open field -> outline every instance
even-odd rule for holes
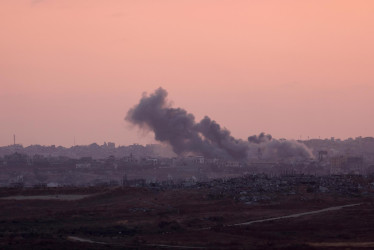
[[[0,189],[0,249],[107,249],[161,249],[173,247],[183,249],[261,249],[272,248],[295,249],[310,249],[369,248],[373,246],[374,224],[374,200],[371,196],[341,197],[324,194],[305,194],[302,200],[299,195],[283,196],[276,199],[249,204],[237,201],[229,197],[213,198],[209,196],[209,189],[204,188],[163,190],[147,188],[134,188],[70,189],[59,188],[55,189]],[[79,197],[80,199],[65,200],[53,199],[48,200],[32,199],[40,196],[47,197]],[[28,197],[28,199],[15,199],[13,197]],[[4,199],[12,195],[13,199]]]
[[[0,249],[9,249],[31,248],[40,249],[100,249],[104,248],[157,249],[169,248],[202,249],[260,249],[269,248],[304,249],[369,248],[373,246],[374,224],[374,200],[372,195],[340,196],[322,193],[299,193],[295,195],[280,195],[271,200],[249,203],[241,202],[231,197],[211,197],[209,188],[178,188],[165,190],[157,188],[66,188],[44,189],[0,189]]]
[[[13,196],[1,197],[0,199],[11,200],[64,200],[68,201],[77,200],[83,199],[94,195],[87,195],[73,194],[69,194],[65,195],[65,194],[60,195],[56,194],[58,195],[25,195]]]

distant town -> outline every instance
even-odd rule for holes
[[[85,146],[75,146],[68,148],[60,146],[49,146],[33,145],[25,147],[19,144],[0,147],[0,187],[11,187],[22,186],[26,187],[101,186],[117,186],[176,185],[193,186],[199,183],[221,178],[232,178],[247,175],[283,176],[302,175],[324,176],[337,175],[369,175],[374,174],[374,137],[358,137],[354,139],[341,140],[337,139],[315,139],[297,142],[303,143],[312,150],[314,158],[304,159],[292,157],[281,159],[263,159],[260,150],[256,153],[256,157],[251,157],[246,160],[238,161],[221,158],[214,158],[210,159],[199,155],[176,156],[169,147],[159,144],[120,146],[116,147],[115,143],[93,144]]]

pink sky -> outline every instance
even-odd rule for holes
[[[253,0],[249,1],[231,0],[126,0],[46,0],[42,1],[2,0],[0,7],[0,145],[13,144],[13,134],[17,134],[17,142],[27,145],[34,144],[72,146],[74,135],[78,144],[102,143],[108,140],[122,145],[153,142],[152,135],[145,135],[130,127],[124,120],[127,110],[138,102],[143,91],[151,92],[160,86],[166,89],[175,106],[185,108],[199,119],[207,115],[229,129],[234,136],[245,139],[250,135],[264,131],[278,138],[298,139],[315,138],[374,136],[374,1],[317,0],[313,1],[287,0]]]

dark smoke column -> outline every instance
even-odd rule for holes
[[[167,91],[160,87],[153,93],[149,95],[144,94],[138,104],[129,110],[125,119],[135,125],[154,132],[156,140],[170,144],[174,152],[180,155],[184,155],[190,153],[198,155],[202,155],[209,158],[221,158],[243,160],[247,158],[248,143],[231,136],[230,132],[208,117],[205,117],[200,123],[196,123],[194,116],[183,109],[179,108],[172,108],[170,104],[166,101],[167,95]]]

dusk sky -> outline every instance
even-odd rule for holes
[[[207,115],[231,131],[235,137],[245,139],[250,135],[266,132],[276,138],[299,139],[316,138],[374,136],[374,1],[316,0],[247,0],[81,0],[0,0],[0,146],[13,144],[13,134],[17,135],[17,142],[26,146],[32,144],[72,146],[75,138],[77,144],[112,142],[120,145],[153,143],[153,136],[130,126],[124,119],[128,110],[137,104],[143,92],[152,93],[158,86],[166,89],[174,106],[186,109],[199,120]]]

